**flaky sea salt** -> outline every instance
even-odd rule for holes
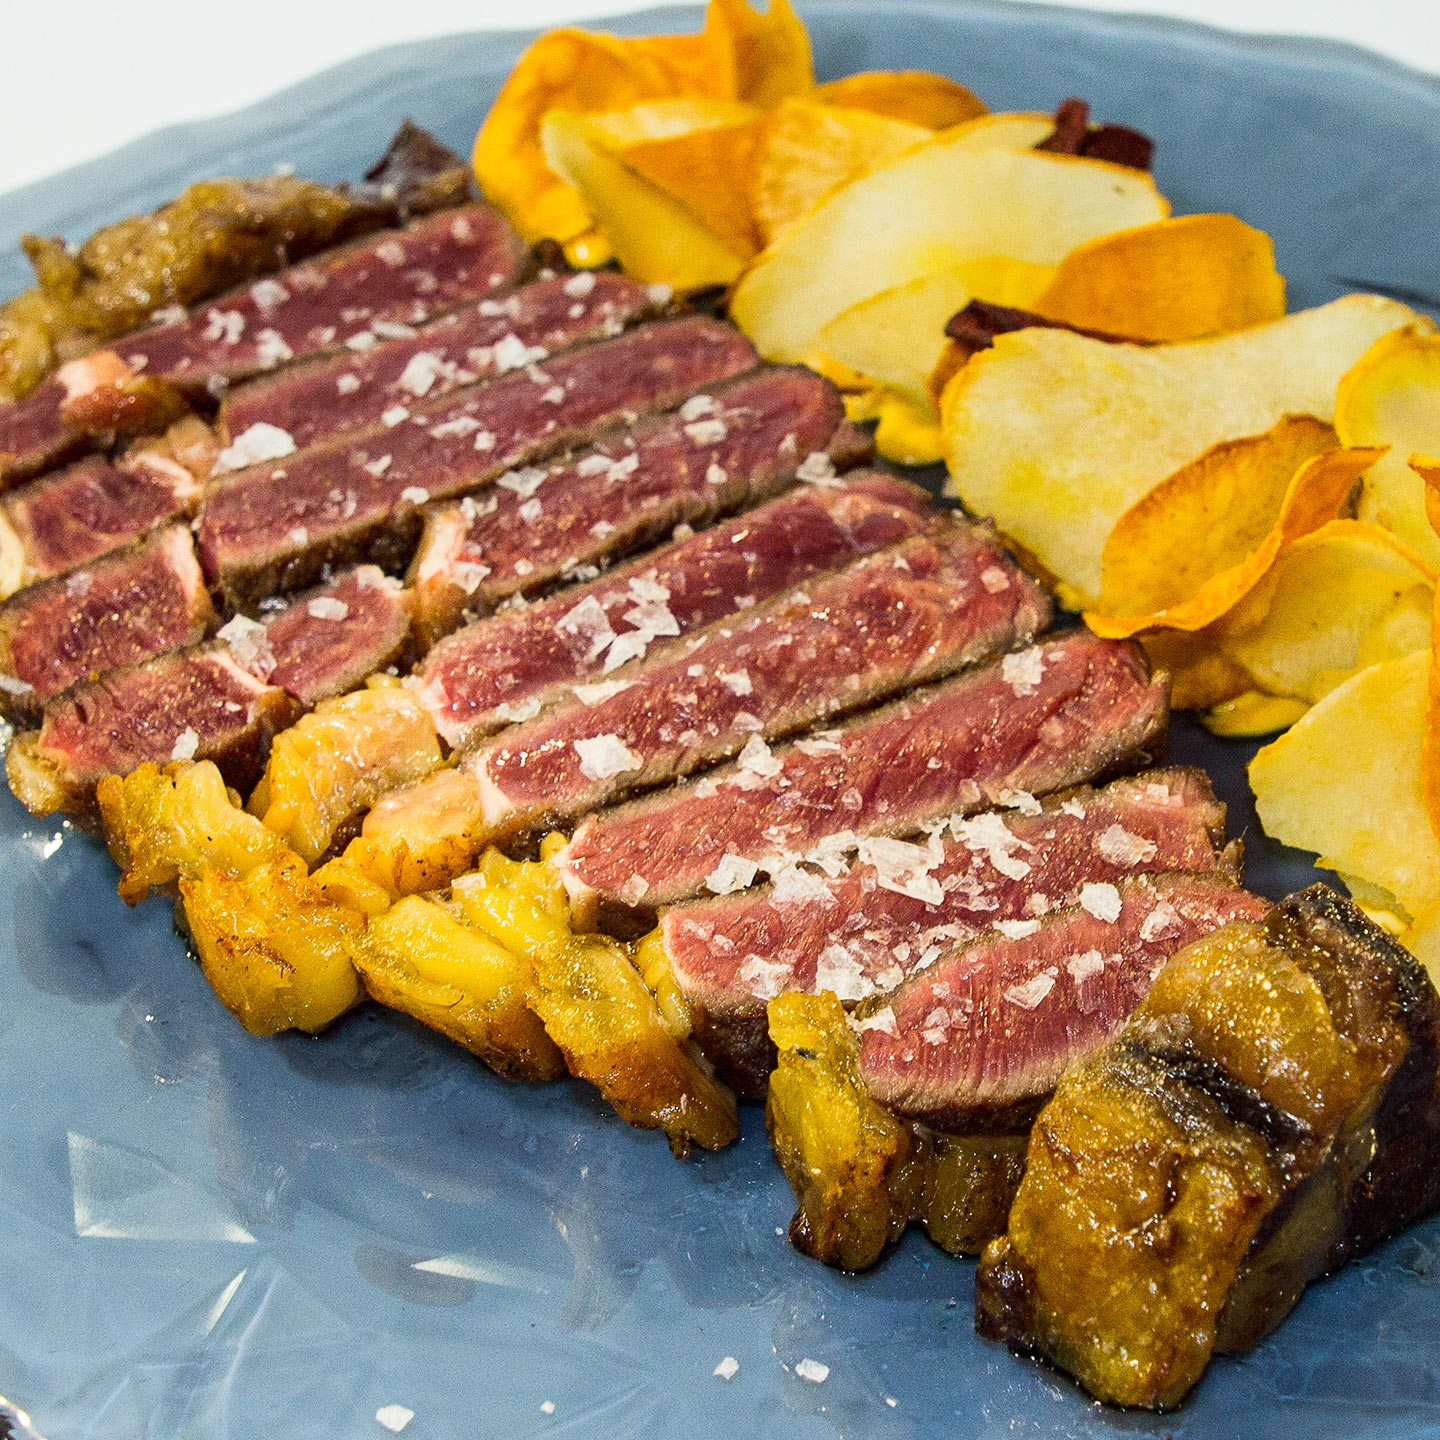
[[[307,610],[313,618],[329,621],[342,621],[349,615],[349,607],[347,603],[332,596],[321,596],[308,601]]]
[[[1120,894],[1116,886],[1107,882],[1093,882],[1083,885],[1079,897],[1079,905],[1094,917],[1107,923],[1113,923],[1120,917],[1122,905]]]
[[[642,758],[628,747],[617,733],[604,733],[573,742],[573,748],[579,757],[581,774],[588,778],[599,782],[642,767]]]
[[[830,1374],[830,1366],[806,1356],[795,1367],[795,1374],[800,1378],[815,1384],[824,1383]]]
[[[438,381],[444,377],[449,367],[440,355],[429,351],[421,351],[412,355],[398,378],[398,386],[419,398],[427,395]]]
[[[1126,831],[1119,823],[1110,825],[1095,841],[1095,848],[1103,859],[1116,866],[1136,867],[1152,859],[1157,853],[1157,843]]]
[[[726,894],[747,888],[752,884],[758,872],[758,867],[754,862],[733,853],[726,853],[705,881],[707,889],[716,894]]]
[[[713,1375],[727,1382],[732,1381],[740,1369],[739,1361],[734,1357],[726,1355],[714,1368]]]
[[[1011,985],[1002,992],[1005,999],[1023,1009],[1032,1010],[1042,1003],[1054,988],[1056,981],[1055,975],[1047,971],[1036,975],[1024,982]]]
[[[256,422],[233,439],[230,445],[221,450],[215,462],[212,474],[219,474],[242,469],[251,465],[282,458],[295,452],[297,447],[292,436],[280,427],[264,422]]]
[[[193,727],[187,727],[177,737],[174,742],[170,757],[172,761],[185,761],[192,760],[198,752],[199,744],[199,735]]]
[[[1044,663],[1044,652],[1038,647],[1031,647],[1023,651],[1006,655],[1001,662],[1001,676],[1018,698],[1035,694],[1043,677]]]

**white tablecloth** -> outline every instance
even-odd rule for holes
[[[502,0],[245,0],[240,7],[189,0],[71,0],[64,4],[29,4],[19,0],[0,0],[0,53],[5,60],[0,92],[0,192],[101,154],[161,126],[239,108],[330,65],[389,43],[475,29],[548,26],[643,7],[627,0],[528,0],[524,7]],[[1440,74],[1440,0],[1167,0],[1154,6],[1161,13],[1249,31],[1322,35],[1365,45]],[[1092,8],[1145,9],[1145,0],[1087,0]]]

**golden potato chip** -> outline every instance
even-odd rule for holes
[[[936,463],[941,457],[941,436],[938,421],[933,412],[882,385],[867,385],[845,396],[847,420],[856,425],[876,422],[873,439],[877,452],[885,458],[899,464],[920,465]]]
[[[949,137],[953,142],[967,148],[991,148],[1017,150],[1032,150],[1055,132],[1055,115],[1042,112],[997,112],[979,117],[951,130]]]
[[[945,129],[987,114],[986,105],[966,87],[943,76],[925,71],[875,71],[856,74],[817,86],[813,97],[826,104],[867,111],[934,130]]]
[[[1091,628],[1107,638],[1124,638],[1154,628],[1200,630],[1230,609],[1258,582],[1287,542],[1338,516],[1361,473],[1377,457],[1374,450],[1338,450],[1333,428],[1309,416],[1287,416],[1264,434],[1220,443],[1163,481],[1121,516],[1104,545],[1099,613],[1086,613]]]
[[[1435,572],[1414,552],[1388,532],[1366,522],[1335,520],[1286,545],[1263,580],[1224,618],[1218,642],[1226,655],[1249,674],[1256,688],[1272,695],[1285,695],[1316,702],[1358,671],[1405,656],[1428,643]]]
[[[1412,920],[1440,900],[1440,847],[1426,814],[1421,785],[1421,750],[1430,662],[1429,649],[1360,671],[1316,704],[1290,730],[1258,753],[1248,769],[1258,814],[1267,834],[1286,844],[1320,854],[1320,864],[1346,873],[1393,895]]]
[[[1054,264],[1084,239],[1161,217],[1169,208],[1148,174],[1092,160],[1040,152],[975,146],[964,141],[968,125],[933,137],[834,191],[806,216],[790,224],[746,272],[733,294],[732,315],[767,358],[802,360],[826,323],[870,295],[981,257],[999,255],[1037,264]]]
[[[1407,462],[1412,453],[1440,451],[1440,338],[1429,324],[1397,331],[1378,340],[1341,381],[1336,402],[1336,428],[1346,445],[1390,445],[1390,450],[1367,474],[1359,505],[1359,516],[1388,528],[1434,564],[1440,565],[1440,540],[1427,520],[1424,483]]]
[[[1432,830],[1440,838],[1440,587],[1437,587],[1432,603],[1430,637],[1431,660],[1422,746],[1422,791]]]
[[[1186,340],[1276,320],[1285,314],[1285,283],[1275,267],[1274,246],[1268,235],[1227,214],[1203,214],[1171,218],[1099,238],[1078,247],[1062,260],[1052,281],[1032,307],[1041,315],[1078,327],[1151,342]]]
[[[1172,707],[1176,709],[1209,709],[1242,695],[1253,687],[1249,675],[1220,651],[1206,632],[1197,634],[1178,631],[1161,630],[1139,637],[1155,671],[1165,671],[1170,675]]]
[[[1401,932],[1398,938],[1424,965],[1433,983],[1440,987],[1440,902],[1427,907],[1416,916],[1413,922]]]
[[[751,209],[752,177],[764,121],[757,115],[738,123],[708,127],[626,146],[619,154],[626,166],[676,199],[737,252],[749,258],[761,248],[761,237]]]
[[[1276,733],[1287,729],[1306,713],[1309,707],[1308,702],[1292,697],[1267,695],[1257,690],[1248,690],[1211,708],[1202,718],[1206,729],[1218,736],[1231,738],[1252,737]]]
[[[622,151],[646,142],[667,140],[701,131],[744,124],[764,113],[752,105],[730,99],[686,96],[661,100],[642,102],[624,109],[596,114],[590,117],[593,130],[609,142],[610,148]]]
[[[710,0],[702,36],[705,47],[700,62],[714,67],[721,93],[765,107],[775,105],[786,97],[807,92],[815,86],[809,34],[788,0],[771,0],[765,13],[756,12],[745,0]]]
[[[1100,595],[1103,546],[1121,515],[1165,478],[1224,440],[1261,433],[1290,413],[1331,419],[1337,381],[1380,335],[1421,318],[1410,308],[1381,296],[1353,295],[1318,308],[1224,335],[1150,347],[1107,343],[1062,330],[1035,328],[1002,335],[957,372],[944,391],[941,408],[951,489],[976,514],[988,515],[1057,580],[1065,604],[1093,605]],[[1027,157],[1002,156],[1012,164]]]
[[[666,283],[683,292],[730,283],[743,267],[745,256],[709,228],[680,201],[627,167],[586,117],[556,110],[547,116],[543,128],[544,151],[551,164],[583,198],[626,271],[646,283]]]
[[[809,213],[829,191],[931,136],[931,132],[923,127],[862,110],[841,109],[808,98],[783,101],[767,117],[753,163],[752,206],[759,233],[768,243],[784,226]]]

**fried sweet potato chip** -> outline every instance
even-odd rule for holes
[[[876,71],[859,73],[817,86],[813,96],[825,104],[867,111],[934,130],[946,129],[987,114],[987,106],[968,88],[944,76],[925,71]]]
[[[1440,540],[1427,519],[1424,483],[1407,461],[1413,453],[1440,451],[1440,338],[1430,326],[1401,329],[1378,340],[1341,380],[1336,401],[1336,429],[1347,445],[1389,445],[1389,451],[1367,473],[1358,511],[1360,517],[1386,527],[1436,565],[1440,565]]]
[[[1320,701],[1286,733],[1259,752],[1248,768],[1258,813],[1267,834],[1296,848],[1319,853],[1320,864],[1364,881],[1371,906],[1382,895],[1393,900],[1393,910],[1404,920],[1418,919],[1440,900],[1440,846],[1426,813],[1421,778],[1421,752],[1431,657],[1428,649],[1360,671]]]
[[[999,255],[1043,265],[1054,264],[1084,239],[1161,218],[1169,208],[1148,175],[1102,162],[970,144],[963,126],[937,135],[835,191],[806,216],[787,227],[742,277],[732,300],[732,315],[769,359],[799,360],[816,348],[818,334],[829,321],[869,296],[980,257]]]
[[[766,117],[753,160],[752,205],[758,233],[767,244],[787,225],[809,213],[830,191],[930,137],[932,132],[925,127],[863,109],[849,109],[809,98],[784,100]]]
[[[701,61],[714,66],[722,93],[766,108],[790,96],[807,92],[814,87],[813,61],[808,33],[788,0],[770,0],[766,12],[757,12],[744,0],[710,0],[702,37]]]
[[[594,122],[576,114],[552,110],[543,123],[543,144],[548,161],[579,193],[626,271],[643,282],[667,284],[682,292],[731,283],[744,266],[747,253],[728,244],[682,202],[629,167]]]
[[[998,336],[993,347],[974,356],[948,383],[940,406],[951,489],[976,513],[987,514],[1057,580],[1064,603],[1092,607],[1100,596],[1103,547],[1120,516],[1160,482],[1224,440],[1261,433],[1291,413],[1331,419],[1338,380],[1378,337],[1407,323],[1430,325],[1409,308],[1381,296],[1353,295],[1324,306],[1226,335],[1153,347],[1105,343],[1064,330],[1032,328]]]
[[[1125,638],[1157,628],[1196,631],[1230,611],[1258,582],[1287,543],[1338,516],[1361,473],[1378,457],[1374,450],[1339,450],[1332,427],[1309,416],[1287,416],[1264,434],[1220,443],[1163,481],[1121,516],[1103,547],[1100,606],[1085,617],[1093,630],[1108,638]]]
[[[1162,342],[1188,340],[1276,320],[1285,314],[1285,282],[1276,269],[1273,243],[1268,235],[1225,213],[1175,217],[1098,238],[1077,247],[1062,260],[1051,283],[1030,309],[1078,328],[1104,331],[1141,341]]]

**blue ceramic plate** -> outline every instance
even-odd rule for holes
[[[793,1208],[753,1109],[731,1151],[677,1165],[659,1138],[626,1129],[582,1087],[509,1088],[445,1042],[394,1015],[365,1009],[321,1039],[252,1040],[220,1008],[174,933],[163,902],[126,911],[102,846],[67,830],[34,827],[6,793],[0,824],[0,1389],[48,1440],[357,1440],[384,1436],[375,1411],[390,1403],[414,1410],[409,1437],[783,1437],[1154,1436],[1434,1436],[1440,1429],[1440,1226],[1421,1227],[1308,1294],[1277,1335],[1243,1360],[1218,1363],[1185,1410],[1168,1419],[1101,1411],[1062,1379],[973,1336],[973,1270],[913,1235],[872,1275],[846,1279],[792,1253],[781,1235]],[[1073,93],[1160,138],[1158,178],[1179,211],[1230,209],[1273,233],[1297,308],[1363,287],[1426,303],[1440,282],[1440,84],[1347,48],[1240,40],[1193,28],[1055,10],[857,1],[804,7],[824,77],[870,68],[935,67],[967,82],[996,108],[1044,108]],[[386,51],[330,72],[238,116],[167,132],[0,201],[0,295],[25,282],[12,246],[22,229],[80,237],[105,220],[159,203],[203,175],[262,172],[284,160],[319,178],[354,176],[407,113],[462,150],[527,37],[471,35]],[[1250,844],[1251,883],[1277,897],[1314,877],[1309,865],[1260,838],[1243,780],[1248,748],[1214,743],[1180,722],[1176,751],[1209,766]],[[697,12],[670,10],[624,20],[628,32],[695,28]],[[807,1356],[831,1367],[823,1385],[795,1376]],[[723,1356],[741,1363],[729,1385],[711,1375]]]

